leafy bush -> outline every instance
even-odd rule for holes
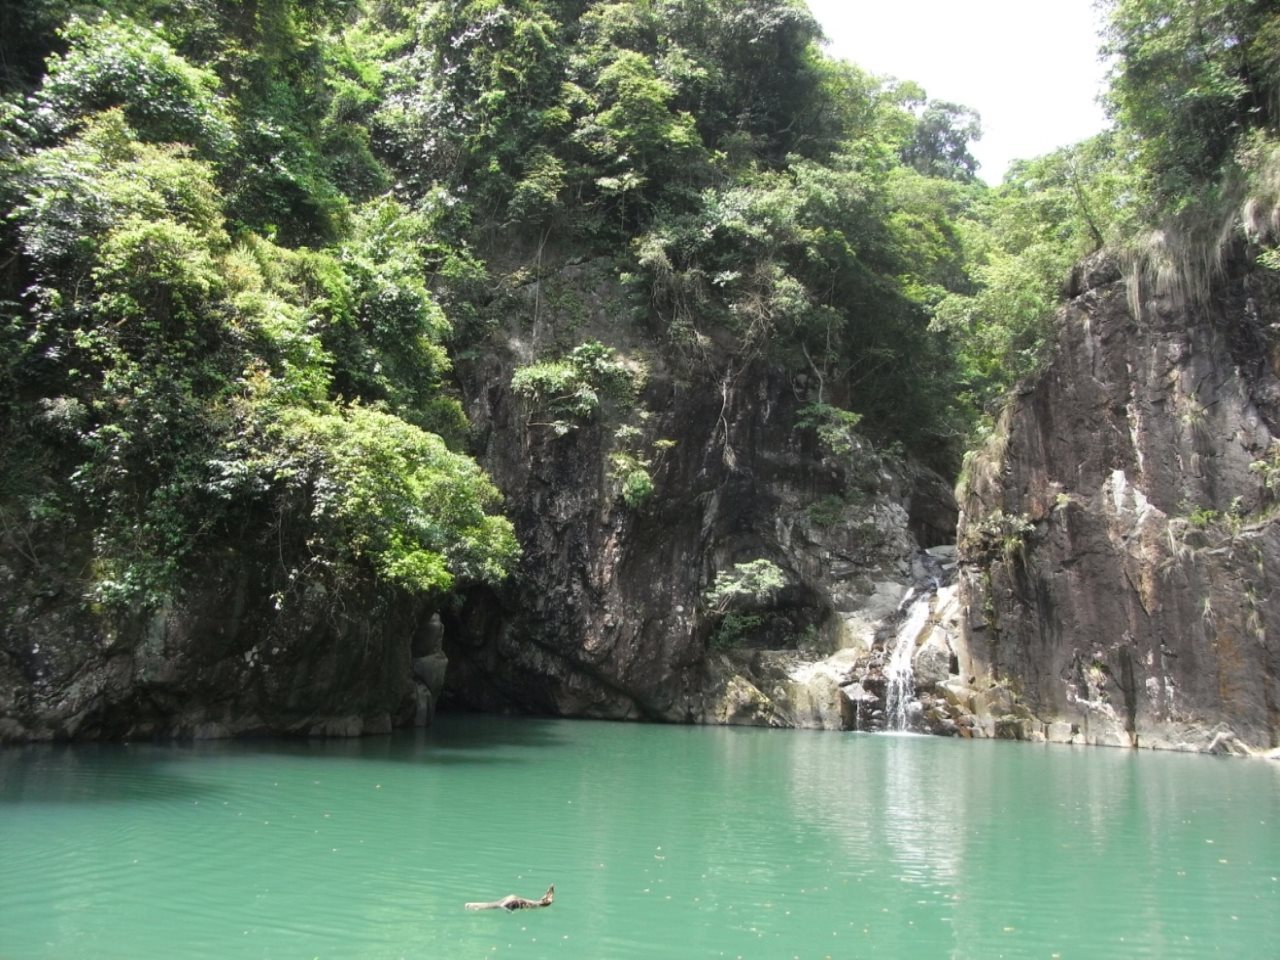
[[[21,257],[35,271],[23,303],[17,304],[27,346],[10,363],[16,394],[39,413],[32,419],[42,441],[76,465],[35,498],[49,504],[58,489],[75,498],[95,531],[90,599],[120,606],[157,605],[182,588],[196,557],[251,518],[267,517],[284,553],[313,576],[371,577],[415,591],[448,591],[457,580],[497,580],[519,553],[509,521],[491,514],[498,492],[469,459],[417,424],[439,423],[461,433],[458,403],[440,393],[439,377],[449,364],[440,342],[450,329],[427,289],[419,240],[423,225],[391,200],[366,205],[355,216],[349,241],[331,251],[289,251],[268,240],[246,234],[233,241],[225,225],[213,167],[185,147],[141,142],[120,108],[85,119],[66,142],[31,149],[12,163],[18,195],[11,220]],[[10,411],[18,425],[33,414],[15,401]],[[361,392],[385,405],[380,410],[350,399]]]
[[[831,527],[841,522],[847,514],[849,505],[845,498],[833,495],[827,495],[816,500],[806,508],[806,512],[811,522],[819,527]]]
[[[733,604],[746,603],[765,604],[786,585],[785,574],[778,565],[764,558],[743,563],[735,564],[732,570],[718,573],[714,583],[707,591],[704,598],[714,612],[724,615]]]
[[[622,497],[626,505],[635,509],[652,495],[654,488],[653,481],[649,471],[649,463],[628,452],[616,452],[610,455],[611,476],[620,483]]]
[[[511,386],[514,392],[525,399],[537,412],[552,419],[535,424],[551,427],[559,436],[574,429],[577,423],[592,416],[600,409],[602,401],[630,402],[641,382],[640,372],[617,356],[616,352],[594,340],[575,347],[565,358],[532,364],[518,369],[512,377]]]
[[[246,417],[259,419],[249,451],[248,471],[293,510],[305,506],[315,527],[312,541],[348,564],[367,558],[382,577],[414,591],[448,591],[458,576],[475,582],[500,580],[519,552],[509,520],[485,512],[500,499],[497,491],[470,458],[450,452],[441,439],[388,414],[357,405],[310,410],[296,407],[246,411]]]
[[[1002,510],[997,509],[977,523],[969,527],[961,547],[964,554],[980,565],[987,565],[999,559],[1009,562],[1023,556],[1026,544],[1035,532],[1035,524],[1028,515],[1005,514]]]
[[[736,646],[753,631],[760,627],[764,622],[764,618],[756,614],[729,612],[724,615],[711,638],[711,648],[719,650],[731,649]]]
[[[1267,456],[1251,462],[1250,470],[1258,475],[1263,487],[1265,495],[1273,500],[1280,499],[1280,441],[1273,441]]]
[[[155,31],[122,17],[100,16],[92,21],[72,16],[61,32],[67,51],[50,59],[43,84],[35,96],[34,114],[38,122],[49,124],[53,136],[66,136],[81,120],[108,109],[121,108],[140,140],[153,143],[183,143],[197,148],[209,160],[229,150],[233,143],[231,117],[216,74],[187,62]]]
[[[859,414],[823,403],[811,403],[800,408],[796,420],[796,427],[814,430],[825,448],[837,457],[848,458],[863,447],[855,431],[862,418]]]

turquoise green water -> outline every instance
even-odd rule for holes
[[[361,741],[10,748],[0,752],[0,959],[95,958],[564,958],[1052,958],[1280,957],[1280,764],[1107,750],[816,733],[446,717],[430,732]],[[552,908],[514,913],[463,911],[464,901],[539,895],[554,881],[558,893]]]

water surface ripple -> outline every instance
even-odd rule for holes
[[[14,747],[0,751],[0,959],[367,958],[626,960],[630,958],[1116,957],[1280,956],[1280,765],[1188,756],[900,737],[447,716],[430,731],[357,741]],[[553,908],[512,914],[463,911],[462,902],[514,893],[536,897],[553,881],[558,891]]]

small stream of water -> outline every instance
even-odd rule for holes
[[[884,668],[885,682],[885,721],[887,732],[906,732],[909,728],[909,718],[908,709],[915,696],[913,661],[916,641],[927,622],[931,612],[932,594],[918,596],[913,589],[903,600],[903,605],[907,610],[906,618],[896,631],[892,648]]]

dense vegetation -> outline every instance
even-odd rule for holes
[[[934,324],[953,332],[974,398],[990,407],[1016,380],[1033,372],[1042,358],[1055,307],[1072,264],[1087,255],[1104,250],[1130,271],[1135,292],[1155,290],[1192,303],[1202,298],[1227,249],[1238,245],[1270,267],[1280,267],[1275,248],[1280,228],[1280,10],[1268,0],[1105,0],[1103,51],[1111,57],[1110,89],[1104,98],[1114,125],[1095,137],[1035,159],[1015,163],[1002,186],[984,195],[958,227],[964,239],[964,261],[976,292],[948,297],[935,312]]]
[[[617,314],[685,375],[730,384],[760,363],[788,371],[809,405],[801,428],[857,430],[949,470],[1008,385],[1034,367],[1065,275],[1075,258],[1105,246],[1134,250],[1158,226],[1166,249],[1250,198],[1274,203],[1280,15],[1262,0],[1111,0],[1108,45],[1117,58],[1111,96],[1115,130],[1018,167],[998,190],[978,183],[968,144],[980,132],[973,112],[825,57],[818,27],[799,0],[538,0],[420,3],[403,0],[116,0],[95,4],[40,0],[0,11],[0,200],[6,213],[0,243],[0,424],[4,453],[0,514],[8,538],[36,538],[67,525],[94,529],[93,599],[152,604],[182,586],[189,556],[243,535],[281,542],[299,576],[365,577],[437,594],[461,579],[501,578],[518,554],[510,524],[493,513],[498,494],[467,454],[467,425],[451,379],[451,356],[481,350],[516,278],[538,279],[545,255],[609,258],[626,297]],[[587,341],[517,373],[513,389],[543,404],[557,430],[633,384],[608,349]],[[647,495],[639,454],[618,453],[628,503]],[[1246,225],[1263,258],[1273,224],[1257,214]]]

